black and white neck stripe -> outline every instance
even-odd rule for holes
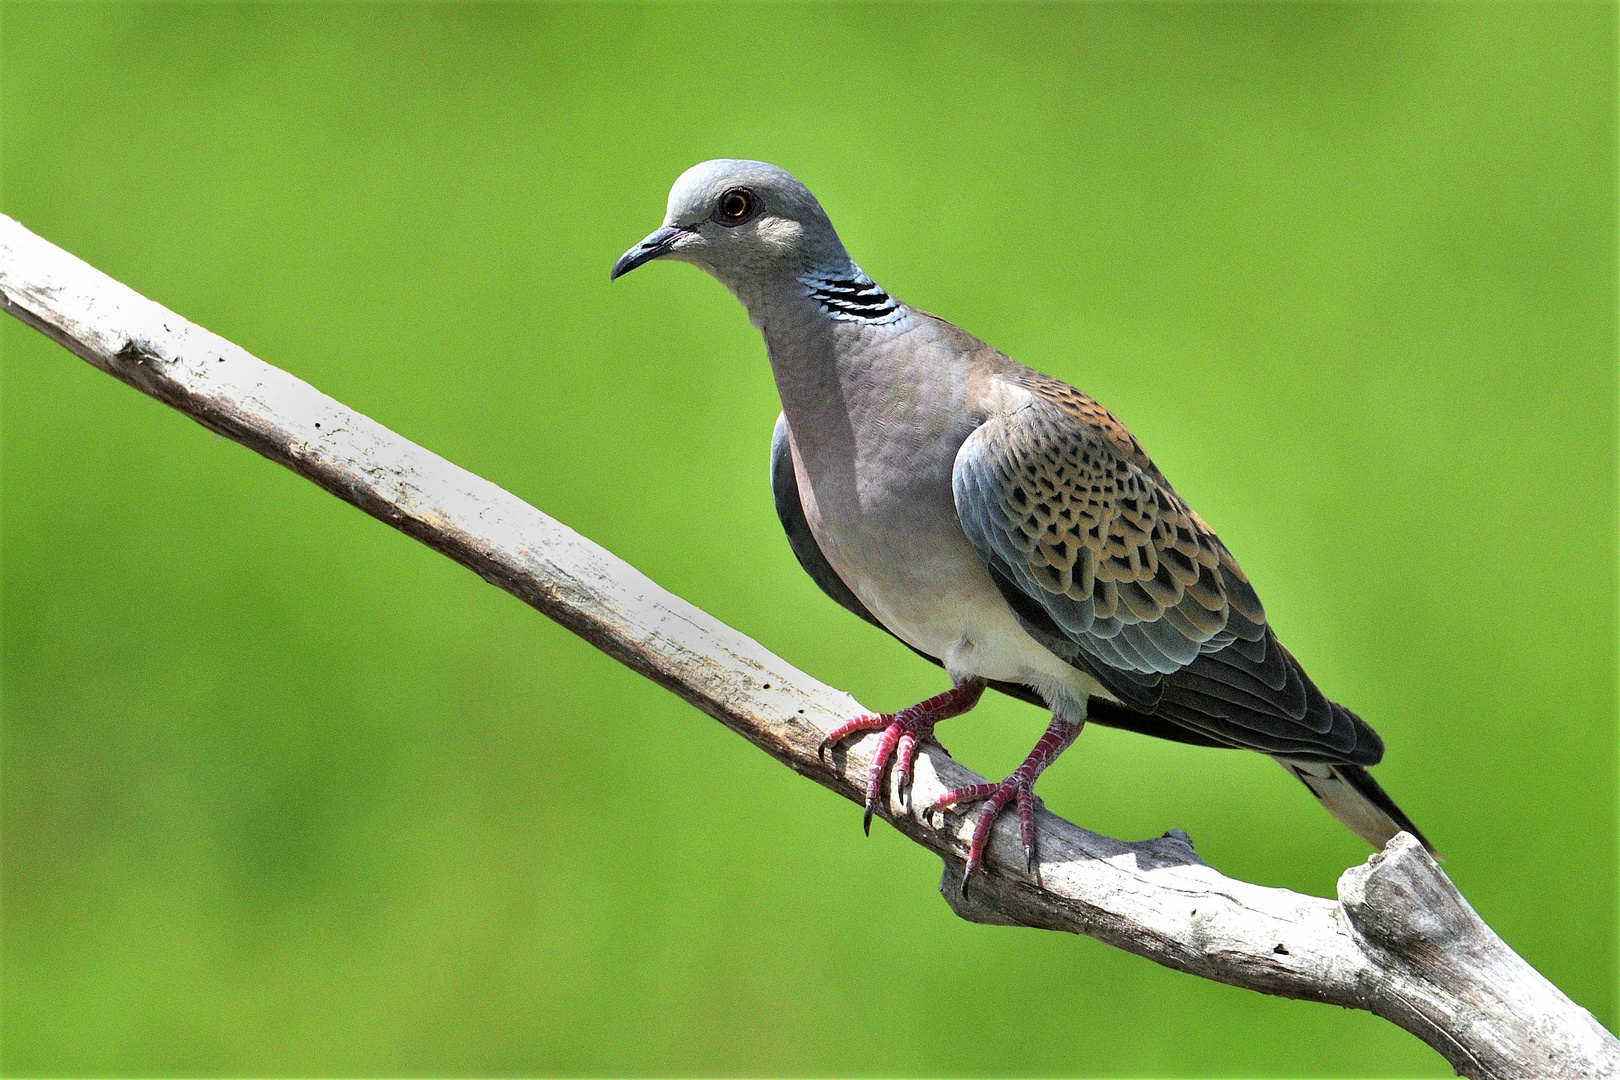
[[[887,322],[898,316],[902,306],[856,266],[852,276],[842,277],[808,276],[802,279],[811,297],[818,302],[827,313],[835,319],[873,323]]]

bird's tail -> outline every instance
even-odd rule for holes
[[[1339,821],[1376,848],[1382,849],[1398,831],[1410,832],[1435,858],[1439,857],[1432,844],[1384,791],[1365,768],[1354,764],[1325,762],[1299,758],[1276,756],[1278,763],[1299,778],[1312,793]]]

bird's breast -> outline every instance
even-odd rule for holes
[[[975,676],[1030,685],[1079,716],[1095,684],[1030,637],[1017,620],[959,523],[952,484],[956,453],[981,422],[1006,410],[991,365],[972,363],[973,354],[926,332],[931,324],[919,323],[913,329],[841,327],[811,350],[796,342],[767,338],[785,414],[797,485],[807,524],[823,556],[863,604],[886,628],[923,653],[941,659],[956,678]]]
[[[952,673],[1044,685],[1067,678],[1068,667],[1032,639],[1018,623],[962,529],[956,513],[951,478],[956,453],[969,431],[921,421],[916,399],[903,396],[867,405],[871,412],[853,417],[841,453],[823,443],[804,453],[790,414],[789,427],[796,476],[808,525],[827,560],[872,614],[909,645],[944,661]]]

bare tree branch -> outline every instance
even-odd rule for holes
[[[823,734],[863,709],[850,697],[803,674],[755,642],[667,592],[630,566],[514,496],[433,454],[129,289],[0,215],[0,306],[95,366],[289,469],[467,567],[706,712],[791,768],[858,803],[875,736],[853,743],[828,767],[816,755]],[[1200,861],[1183,832],[1133,844],[1100,837],[1041,810],[1040,878],[1027,875],[1014,821],[997,825],[982,874],[965,900],[955,895],[972,819],[955,813],[927,822],[918,810],[943,791],[981,780],[931,746],[918,756],[914,798],[901,810],[891,793],[883,812],[901,832],[944,858],[943,894],[966,920],[1080,932],[1176,969],[1261,992],[1369,1010],[1418,1035],[1469,1078],[1620,1076],[1620,1042],[1505,945],[1479,918],[1423,849],[1406,833],[1340,878],[1338,902],[1228,879]]]

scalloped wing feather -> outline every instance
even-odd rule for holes
[[[1203,521],[1178,497],[1123,425],[1093,400],[1063,385],[1035,384],[1028,405],[980,427],[959,451],[954,479],[959,513],[976,545],[998,554],[1016,583],[1039,599],[1066,633],[1111,666],[1138,672],[1167,674],[1187,666],[1223,632],[1252,642],[1260,639],[1265,612],[1238,565]]]
[[[1327,700],[1279,644],[1267,625],[1264,609],[1239,565],[1216,536],[1174,491],[1126,427],[1091,398],[1057,381],[1027,370],[999,375],[1026,395],[1021,406],[978,427],[959,449],[952,489],[962,526],[1025,627],[1057,655],[1093,674],[1128,706],[1153,712],[1222,742],[1260,750],[1371,764],[1382,754],[1377,736],[1348,710]]]

